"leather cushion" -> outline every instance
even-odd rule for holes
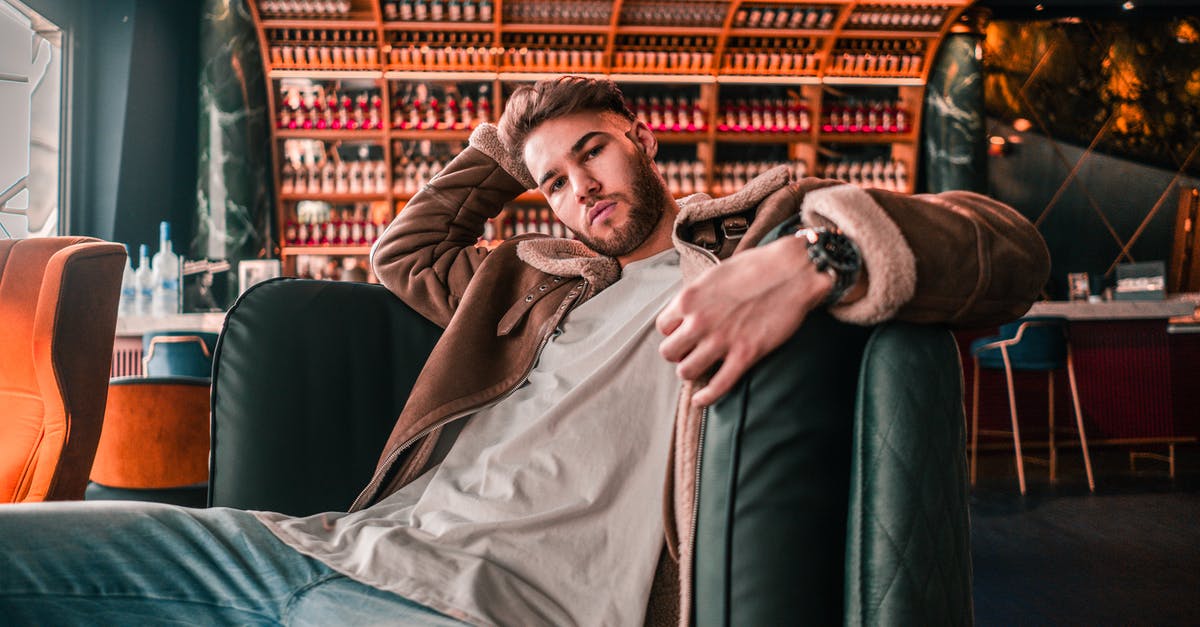
[[[276,279],[257,284],[241,296],[229,312],[214,355],[210,505],[275,511],[296,515],[346,510],[372,475],[382,448],[421,368],[441,330],[417,314],[382,286],[330,281]]]
[[[812,313],[792,339],[758,363],[730,393],[709,409],[705,423],[699,487],[695,574],[696,625],[740,625],[837,624],[842,621],[842,577],[855,391],[861,351],[871,329],[843,324],[821,311]]]

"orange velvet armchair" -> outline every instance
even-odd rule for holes
[[[123,246],[85,237],[57,237],[0,241],[0,502],[82,499],[89,475],[103,421],[125,253]]]

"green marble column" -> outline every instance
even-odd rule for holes
[[[204,0],[201,14],[199,93],[199,149],[195,237],[189,248],[189,259],[228,260],[232,267],[222,280],[218,276],[213,288],[218,306],[227,308],[237,296],[237,265],[239,261],[274,256],[274,217],[269,124],[266,85],[257,33],[245,0]]]
[[[982,36],[972,32],[950,33],[941,45],[927,84],[922,124],[921,149],[921,181],[917,191],[936,192],[951,190],[965,190],[985,192],[987,187],[986,154],[986,135],[984,113],[984,82],[981,50]]]

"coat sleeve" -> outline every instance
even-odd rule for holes
[[[489,253],[476,245],[486,221],[499,214],[505,204],[526,189],[486,152],[477,147],[473,135],[472,143],[411,199],[388,227],[372,249],[371,262],[376,275],[382,284],[426,318],[443,327],[448,324],[474,274]]]
[[[948,323],[957,326],[991,326],[1022,316],[1039,296],[1049,276],[1050,255],[1037,229],[1014,209],[977,193],[957,191],[934,194],[907,195],[881,190],[867,190],[844,184],[816,189],[802,196],[801,211],[805,223],[834,223],[860,246],[868,276],[868,294],[856,302],[832,308],[833,315],[847,322],[870,324],[893,318],[916,322]]]

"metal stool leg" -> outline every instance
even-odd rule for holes
[[[1048,463],[1049,469],[1049,479],[1051,483],[1056,482],[1057,459],[1056,438],[1055,413],[1055,402],[1054,371],[1052,370],[1047,372],[1048,378],[1048,437],[1049,459]]]
[[[975,356],[974,361],[974,377],[973,381],[971,434],[970,451],[970,468],[969,479],[972,486],[976,485],[977,475],[978,435],[979,424],[978,420],[979,414],[980,370],[979,358]]]
[[[1008,395],[1012,424],[1012,430],[1020,491],[1021,495],[1026,495],[1026,484],[1017,413],[1015,401],[1014,383],[1010,358],[1006,347],[1001,346],[1001,351],[1005,368]]]
[[[1089,450],[1085,431],[1082,416],[1071,349],[1068,343],[1067,350],[1067,365],[1070,388],[1072,396],[1079,438],[1082,451],[1089,488],[1091,492],[1095,492],[1095,485]]]

